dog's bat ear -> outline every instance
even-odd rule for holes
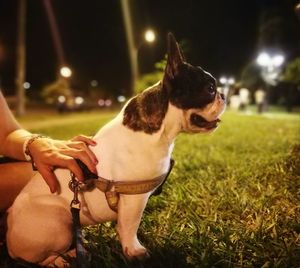
[[[179,67],[185,60],[183,53],[173,34],[172,33],[168,33],[168,48],[167,63],[165,71],[165,74],[171,78],[175,78],[173,77],[178,73],[178,69]]]

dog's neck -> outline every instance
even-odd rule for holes
[[[184,120],[183,111],[179,109],[173,105],[169,102],[167,112],[164,119],[162,124],[161,139],[167,139],[168,143],[172,143],[176,137],[183,129]]]
[[[164,88],[161,82],[159,82],[133,98],[129,101],[124,110],[123,117],[123,125],[134,131],[141,131],[150,135],[157,135],[161,136],[161,139],[167,139],[168,143],[171,143],[177,135],[182,129],[183,121],[183,111],[177,108],[169,102],[168,92],[166,88]]]
[[[147,89],[133,98],[128,102],[124,110],[123,119],[123,125],[134,131],[141,131],[147,134],[152,134],[157,133],[160,129],[168,108],[168,96],[167,91],[163,88],[160,82]]]

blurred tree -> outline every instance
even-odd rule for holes
[[[292,112],[293,106],[299,104],[300,100],[300,57],[298,57],[288,63],[283,73],[282,74],[281,78],[283,90],[282,94],[284,95],[286,107],[288,112]]]
[[[42,94],[41,94],[45,101],[50,104],[56,104],[59,96],[63,96],[67,98],[72,96],[73,94],[71,89],[67,80],[63,78],[60,78],[54,82],[45,86],[42,90]]]
[[[283,42],[284,36],[283,31],[284,33],[284,23],[282,18],[277,16],[273,17],[267,18],[266,19],[262,21],[260,26],[259,29],[259,35],[258,46],[264,48],[268,47],[269,48],[279,47],[281,46]]]
[[[109,89],[102,86],[98,86],[96,87],[92,87],[88,88],[88,93],[87,91],[88,98],[92,99],[90,100],[107,99],[114,99],[115,97],[114,92],[115,94],[115,92]]]
[[[286,59],[292,58],[299,54],[300,40],[299,29],[300,31],[299,23],[293,11],[294,7],[293,0],[288,3],[279,2],[275,5],[267,5],[267,3],[262,0],[261,4],[263,7],[258,26],[257,46],[256,57],[261,51],[266,51],[271,54],[279,53],[284,55]],[[261,70],[252,59],[242,68],[241,79],[242,85],[253,91],[259,86],[265,85],[264,86],[267,91],[267,99],[274,103],[278,102],[281,98],[287,98],[283,95],[286,93],[281,90],[277,91],[277,88],[264,83],[261,76]]]
[[[252,92],[253,92],[264,83],[261,78],[260,71],[260,69],[255,62],[250,62],[243,68],[241,76],[241,86],[247,88]]]
[[[283,3],[284,1],[280,2],[276,5],[272,6],[266,6],[263,13],[261,15],[259,23],[258,42],[258,49],[261,50],[261,49],[280,50],[284,53],[286,57],[290,56],[292,57],[299,53],[300,40],[299,29],[300,31],[300,26],[296,16],[294,12],[294,1],[290,1],[290,3]]]
[[[295,85],[300,91],[300,57],[293,59],[289,64],[288,63],[282,75],[281,79],[282,81]]]
[[[147,88],[151,86],[162,79],[163,73],[159,71],[155,71],[152,73],[146,74],[140,77],[137,82],[135,88],[135,92],[136,94],[141,92]]]
[[[141,92],[147,88],[151,86],[159,81],[163,78],[164,71],[166,64],[166,58],[160,61],[155,64],[155,71],[151,73],[146,74],[140,77],[137,82],[135,88],[135,92],[136,94]]]

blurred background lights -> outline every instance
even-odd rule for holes
[[[221,84],[225,84],[227,80],[225,77],[221,77],[219,81],[220,81]]]
[[[262,52],[262,54],[261,52],[257,58],[256,63],[257,61],[258,65],[263,66],[268,66],[269,63],[270,65],[270,58],[269,54],[265,53],[267,52]]]
[[[233,85],[235,83],[235,79],[231,77],[228,79],[228,83],[231,85]]]
[[[217,90],[225,95],[226,98],[228,96],[230,88],[230,86],[234,85],[235,81],[236,80],[232,77],[230,77],[222,76],[221,78],[220,76],[219,82],[220,82],[222,86]]]
[[[285,60],[283,55],[281,54],[276,54],[273,56],[265,52],[263,52],[259,54],[256,60],[257,64],[263,67],[267,67],[271,68],[274,67],[278,67],[282,65],[284,61]]]
[[[280,74],[281,70],[281,66],[282,66],[285,60],[284,56],[280,53],[274,54],[272,55],[264,51],[264,52],[260,53],[256,59],[256,63],[260,66],[261,66],[261,75],[266,84],[276,86],[278,83],[278,78]]]
[[[77,97],[76,97],[74,101],[75,101],[75,104],[79,105],[83,104],[84,100],[84,98],[79,96]]]
[[[276,54],[273,58],[273,62],[274,66],[278,67],[282,65],[284,61],[284,56],[279,54],[277,56]]]
[[[67,78],[71,77],[72,73],[71,69],[68,67],[65,66],[60,69],[60,73],[63,77]]]
[[[107,100],[101,99],[98,100],[98,105],[101,107],[105,107],[103,106],[110,107],[112,104],[112,100],[110,99],[105,99]]]
[[[28,82],[24,82],[23,86],[25,90],[26,89],[29,89],[31,86],[32,85]]]
[[[98,81],[96,80],[92,80],[90,83],[91,86],[93,87],[97,87],[98,85]]]
[[[109,107],[110,106],[112,105],[112,101],[110,99],[106,99],[108,100],[105,100],[105,106]]]
[[[98,105],[101,107],[105,105],[105,100],[101,99],[98,100]]]
[[[219,80],[221,84],[226,85],[233,85],[235,83],[235,79],[232,77],[226,78],[228,77],[222,76]]]
[[[117,102],[123,103],[121,102],[125,102],[126,99],[125,96],[121,95],[119,96],[118,96],[117,100],[119,101]]]
[[[60,103],[64,103],[66,101],[66,97],[62,95],[58,97],[58,102]]]
[[[154,31],[150,29],[148,29],[145,33],[145,34],[144,36],[146,41],[150,43],[154,42],[156,38]]]

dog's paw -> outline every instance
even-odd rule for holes
[[[137,260],[142,261],[150,257],[150,255],[146,248],[142,246],[138,246],[140,247],[135,247],[129,248],[131,247],[125,247],[124,252],[124,254],[128,260]]]

